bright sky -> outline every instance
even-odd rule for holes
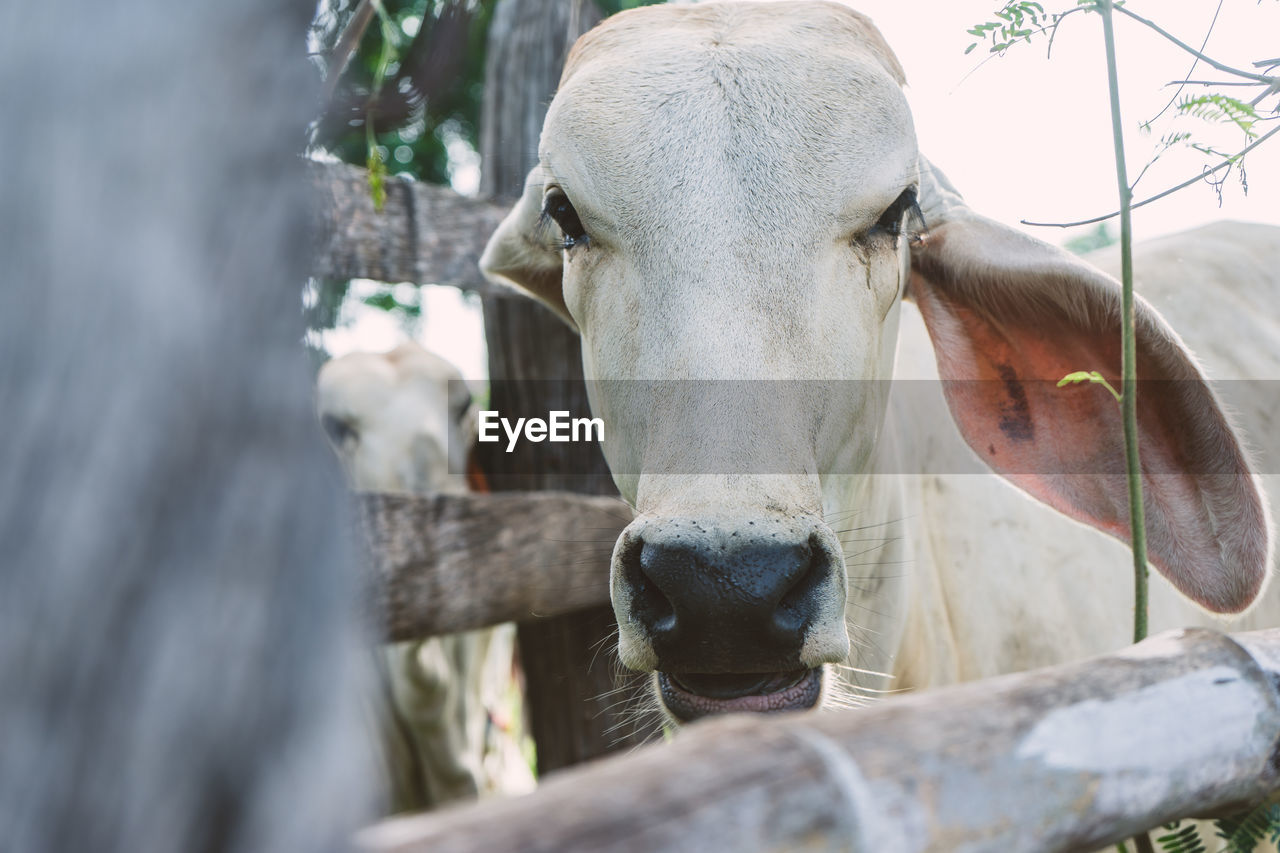
[[[1078,220],[1110,212],[1118,207],[1101,22],[1097,15],[1075,14],[1061,25],[1048,60],[1044,38],[1014,47],[1004,56],[983,62],[985,46],[963,55],[972,40],[965,29],[994,17],[997,0],[950,0],[943,2],[856,0],[851,4],[874,19],[904,66],[921,148],[948,176],[975,209],[1002,222]],[[1161,136],[1174,128],[1161,122],[1153,136],[1142,136],[1137,125],[1157,114],[1176,90],[1164,84],[1184,77],[1194,59],[1134,21],[1115,16],[1122,112],[1131,180],[1142,169]],[[1250,191],[1246,198],[1233,176],[1220,209],[1211,189],[1197,185],[1134,213],[1135,233],[1138,240],[1223,217],[1280,223],[1280,138],[1272,138],[1246,159]],[[1251,70],[1251,61],[1280,57],[1280,1],[1224,0],[1218,21],[1204,53],[1222,63]],[[1156,23],[1193,47],[1199,48],[1217,6],[1216,0],[1129,0],[1128,8]],[[1148,171],[1134,192],[1143,199],[1198,173],[1205,160],[1199,154],[1170,152]],[[1233,153],[1247,144],[1239,132],[1204,134],[1203,139]],[[1201,62],[1192,79],[1234,80]],[[1071,236],[1057,229],[1026,229],[1044,239],[1057,243]],[[1049,12],[1072,7],[1070,0],[1041,0]],[[1202,122],[1180,120],[1175,129],[1209,131]],[[1184,94],[1202,91],[1188,86]]]
[[[1015,46],[1006,56],[985,61],[985,46],[965,56],[969,27],[994,18],[998,0],[856,0],[851,4],[875,20],[905,67],[921,149],[940,167],[977,211],[1015,226],[1021,219],[1056,222],[1087,218],[1116,210],[1117,197],[1101,26],[1096,15],[1075,14],[1062,24],[1050,60],[1045,59],[1045,39]],[[1164,84],[1185,77],[1193,58],[1134,22],[1117,15],[1119,74],[1130,177],[1136,176],[1166,132],[1189,129],[1200,139],[1232,153],[1246,144],[1238,131],[1222,133],[1190,119],[1169,125],[1170,110],[1150,137],[1139,133],[1138,124],[1155,116],[1175,92]],[[1280,223],[1280,140],[1279,136],[1248,155],[1249,194],[1246,198],[1235,175],[1224,189],[1221,208],[1213,191],[1198,184],[1134,213],[1137,239],[1181,230],[1211,220],[1229,218]],[[424,323],[415,334],[419,341],[456,362],[469,379],[487,376],[479,309],[451,288],[425,288]],[[1233,67],[1249,68],[1252,61],[1280,56],[1280,0],[1223,0],[1218,21],[1204,53]],[[1216,0],[1129,0],[1128,7],[1198,49],[1217,7]],[[332,352],[390,349],[407,334],[381,312],[360,305],[347,315],[347,326],[325,338]],[[1136,199],[1147,197],[1198,173],[1206,159],[1194,152],[1169,151],[1146,174],[1136,189]],[[1040,238],[1059,243],[1087,229],[1025,228]],[[476,185],[474,167],[459,169],[453,179],[459,190]],[[1200,63],[1192,79],[1233,79]],[[1049,11],[1071,8],[1071,0],[1041,0]]]

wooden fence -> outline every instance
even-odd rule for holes
[[[670,743],[560,774],[528,797],[381,824],[361,834],[365,851],[758,850],[1074,850],[1103,846],[1175,817],[1230,811],[1274,792],[1280,779],[1280,630],[1237,636],[1193,631],[1160,636],[1129,651],[1084,662],[899,698],[880,707],[786,719],[727,719],[698,724]],[[408,639],[516,620],[526,661],[540,768],[543,774],[638,743],[643,725],[625,720],[626,704],[599,699],[618,687],[606,663],[591,672],[592,646],[614,630],[608,607],[609,546],[632,517],[625,503],[604,495],[608,476],[572,480],[563,471],[592,469],[592,463],[531,459],[503,489],[557,489],[425,498],[367,495],[363,506],[389,639]],[[541,309],[483,281],[475,262],[508,205],[462,197],[445,188],[390,179],[385,210],[374,211],[363,170],[339,164],[311,164],[320,236],[312,271],[319,276],[453,285],[482,295],[495,378],[552,380],[557,406],[535,398],[501,401],[503,410],[543,412],[585,399],[573,336]],[[563,50],[595,17],[582,0],[502,0],[490,49],[488,90],[509,112],[486,114],[486,194],[510,197],[527,170]],[[535,53],[537,74],[519,72]]]
[[[792,717],[723,719],[697,724],[669,743],[557,775],[532,795],[438,814],[387,821],[362,833],[360,847],[372,853],[427,851],[867,850],[892,851],[1078,850],[1102,846],[1176,818],[1216,816],[1241,809],[1280,789],[1280,629],[1235,635],[1191,629],[1165,634],[1127,650],[1092,660],[895,698],[875,707]],[[618,500],[561,493],[526,495],[406,497],[369,494],[363,499],[391,637],[399,639],[474,628],[514,619],[546,617],[608,602],[608,578],[600,554],[583,559],[580,542],[591,537],[611,538],[630,520],[629,509]]]
[[[1196,629],[1163,634],[1122,652],[1091,660],[915,694],[861,710],[769,718],[725,718],[693,726],[672,742],[563,773],[528,796],[385,822],[361,833],[357,846],[368,853],[461,853],[465,851],[613,851],[864,851],[877,853],[1091,850],[1187,814],[1202,817],[1238,810],[1275,792],[1280,782],[1280,629],[1233,636]]]

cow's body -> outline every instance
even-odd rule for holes
[[[499,719],[512,690],[514,632],[510,625],[387,645],[379,651],[385,691],[380,715],[390,812],[418,811],[496,791],[520,793],[533,787],[533,779],[513,737],[498,730],[490,714]],[[351,353],[328,362],[319,373],[317,397],[320,417],[355,489],[404,494],[459,493],[468,489],[463,470],[467,451],[474,439],[474,412],[459,371],[451,363],[411,342],[386,353]]]
[[[664,707],[678,720],[737,710],[813,708],[829,666],[847,661],[863,688],[917,687],[1009,671],[1111,649],[1129,639],[1131,588],[1124,552],[991,477],[951,475],[978,461],[1061,513],[1122,540],[1128,537],[1128,512],[1117,405],[1100,387],[1054,387],[1068,371],[1101,370],[1118,383],[1120,297],[1116,282],[1073,256],[977,215],[917,149],[900,66],[870,21],[842,6],[818,1],[649,7],[617,15],[581,39],[571,52],[523,198],[493,237],[481,263],[489,275],[530,291],[580,330],[592,393],[593,408],[606,422],[605,452],[620,490],[639,512],[614,549],[612,589],[624,665],[653,673]],[[1238,613],[1253,604],[1264,586],[1271,557],[1268,513],[1245,453],[1186,347],[1155,310],[1138,300],[1138,378],[1154,381],[1138,394],[1151,562],[1186,596],[1215,613]],[[1145,288],[1186,328],[1205,327],[1210,308],[1232,314],[1225,302],[1178,295],[1208,284],[1179,272]],[[906,339],[898,373],[947,379],[932,406],[919,394],[884,413],[902,314]],[[1195,610],[1157,589],[1155,625],[1177,624]],[[1267,379],[1278,372],[1260,356],[1242,375]],[[1248,286],[1275,289],[1266,263]],[[1265,234],[1251,238],[1261,254],[1276,251]]]

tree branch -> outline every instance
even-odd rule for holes
[[[316,246],[311,273],[321,278],[369,278],[383,281],[446,284],[483,294],[519,297],[516,291],[491,285],[481,276],[477,264],[488,238],[506,214],[506,207],[466,197],[446,188],[396,177],[386,179],[387,198],[383,211],[377,212],[370,197],[366,170],[345,164],[312,162],[307,165],[316,191]]]
[[[1280,131],[1280,125],[1260,137],[1248,146],[1215,166],[1181,183],[1132,205],[1133,209],[1144,206],[1194,184],[1207,176],[1231,165]],[[1054,227],[1065,228],[1098,223],[1118,216],[1119,210],[1108,214],[1083,220],[1061,223],[1020,220],[1022,224],[1035,227]]]
[[[1224,81],[1198,80],[1187,79],[1167,82],[1164,87],[1190,85],[1232,87],[1251,87],[1264,85],[1256,81]]]
[[[1161,35],[1172,43],[1222,72],[1272,85],[1277,82],[1277,78],[1231,67],[1217,61],[1186,44],[1153,22],[1136,14],[1122,6],[1113,6],[1114,10],[1146,26]]]
[[[1200,52],[1204,51],[1216,25],[1224,0],[1219,0],[1214,15],[1202,41]],[[1187,82],[1183,82],[1161,110],[1151,119],[1147,122],[1148,126],[1156,121],[1174,105]],[[1184,76],[1188,76],[1194,72],[1200,60],[1198,54],[1194,59],[1190,67]]]

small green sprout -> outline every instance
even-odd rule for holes
[[[1069,384],[1077,384],[1083,382],[1088,382],[1101,385],[1110,392],[1119,404],[1122,400],[1122,396],[1098,371],[1079,371],[1068,374],[1057,382],[1057,387],[1061,388]]]

